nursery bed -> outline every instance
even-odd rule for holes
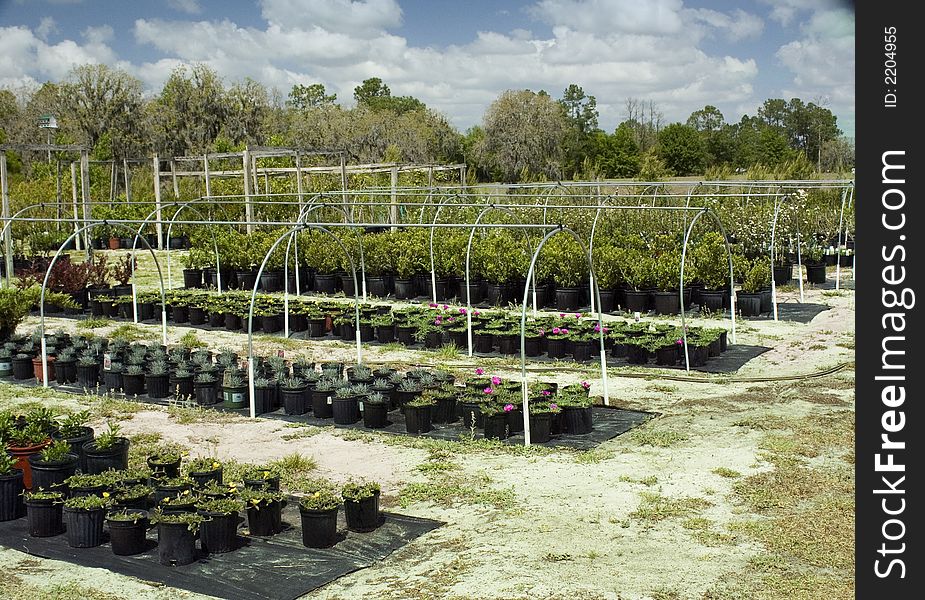
[[[289,526],[281,533],[265,539],[238,535],[241,547],[229,553],[205,556],[190,565],[175,567],[161,565],[157,559],[156,528],[148,532],[149,547],[144,553],[133,556],[115,556],[107,542],[96,548],[77,549],[69,547],[64,535],[47,538],[29,537],[26,518],[0,523],[0,545],[39,557],[60,560],[84,566],[102,568],[121,574],[178,588],[231,600],[265,599],[270,600],[288,600],[297,598],[344,575],[372,565],[418,537],[443,525],[438,521],[383,512],[383,524],[373,532],[361,534],[347,531],[343,510],[339,512],[339,540],[334,547],[327,549],[313,549],[304,547],[301,542],[300,520],[297,501],[291,500],[283,512],[283,522]]]

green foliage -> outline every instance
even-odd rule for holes
[[[699,280],[704,283],[707,289],[722,289],[728,282],[728,258],[724,238],[717,232],[708,232],[693,244],[689,254],[695,276]]]
[[[111,503],[109,498],[93,495],[89,495],[71,497],[64,501],[64,507],[88,511],[93,510],[100,510],[108,507]]]
[[[744,276],[742,284],[742,292],[747,293],[756,293],[770,286],[771,278],[771,270],[767,260],[757,258],[751,262]]]
[[[300,506],[308,510],[323,511],[335,509],[340,505],[341,500],[341,496],[337,489],[331,482],[324,480],[317,480],[312,482],[307,486],[302,488],[306,495],[299,499]]]
[[[341,491],[342,498],[346,501],[352,501],[357,502],[370,497],[381,491],[380,485],[376,482],[352,481],[348,481],[343,487]]]
[[[553,280],[562,287],[576,287],[586,278],[589,271],[589,267],[585,250],[580,243],[569,234],[563,233],[550,238],[541,251],[537,266],[539,280]]]
[[[97,449],[104,450],[112,448],[118,441],[126,439],[120,436],[121,430],[121,426],[115,422],[109,421],[107,424],[107,430],[95,437],[94,444]]]
[[[40,454],[41,461],[48,463],[53,463],[62,461],[69,456],[71,449],[69,443],[63,440],[59,440],[54,442],[42,450]]]

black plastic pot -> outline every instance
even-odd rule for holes
[[[556,308],[561,311],[573,311],[579,308],[581,303],[581,288],[562,287],[556,288]]]
[[[314,291],[319,293],[332,294],[335,292],[335,274],[322,274],[316,273],[314,279]]]
[[[473,351],[478,353],[485,354],[492,353],[494,349],[493,345],[494,337],[491,333],[476,333],[473,337]]]
[[[752,317],[761,315],[762,302],[761,293],[743,293],[739,292],[736,297],[736,304],[742,317]]]
[[[237,331],[241,329],[241,325],[242,321],[236,314],[232,313],[224,313],[224,326],[227,331]]]
[[[674,291],[668,291],[666,292],[658,291],[654,293],[654,299],[653,303],[655,313],[661,315],[675,315],[680,313],[680,301],[678,292]]]
[[[724,290],[709,290],[705,289],[701,291],[701,303],[700,305],[701,311],[707,310],[713,312],[719,312],[723,310],[723,304]]]
[[[312,412],[316,418],[331,418],[333,415],[333,392],[313,389],[311,393]],[[329,397],[331,400],[331,404],[328,403]]]
[[[150,526],[150,521],[146,510],[133,510],[129,511],[137,515],[138,519],[131,521],[107,519],[110,539],[112,550],[115,555],[124,556],[139,554],[147,550],[147,545],[146,533]]]
[[[774,280],[776,285],[785,285],[790,283],[792,279],[793,265],[791,264],[787,264],[783,265],[774,265],[773,270]]]
[[[238,512],[228,514],[199,511],[205,518],[200,527],[200,545],[203,552],[210,554],[226,553],[234,550],[238,547],[237,528],[239,523]]]
[[[407,432],[415,434],[425,433],[431,431],[432,427],[432,406],[426,405],[424,406],[405,406],[404,411]]]
[[[807,273],[807,279],[808,283],[817,284],[824,284],[826,281],[826,265],[824,264],[818,264],[812,265],[808,264],[806,265]]]
[[[15,380],[24,380],[32,378],[35,376],[33,368],[32,357],[20,358],[13,357],[12,364],[13,376]]]
[[[280,292],[283,288],[283,275],[282,271],[276,270],[265,270],[261,275],[260,281],[262,290],[265,292]]]
[[[99,368],[98,364],[84,365],[78,363],[76,368],[78,385],[91,391],[97,387],[99,378]]]
[[[566,355],[567,346],[565,338],[553,338],[551,337],[547,339],[547,356],[552,359],[559,358],[564,358]]]
[[[436,404],[432,410],[431,419],[433,423],[452,423],[456,422],[458,418],[456,397],[452,395],[438,398]]]
[[[209,406],[216,404],[218,400],[218,391],[214,382],[198,382],[194,381],[194,394],[198,405]]]
[[[14,520],[25,515],[25,507],[22,496],[24,490],[23,479],[23,471],[19,469],[14,469],[10,474],[0,475],[0,522]]]
[[[464,429],[481,428],[483,425],[484,419],[482,415],[480,405],[476,403],[460,402],[457,405],[459,414],[462,419],[462,425]]]
[[[591,360],[592,356],[598,354],[593,351],[599,347],[599,340],[576,340],[572,342],[572,356],[574,361],[579,362],[585,362]]]
[[[147,397],[156,399],[169,397],[170,393],[170,389],[168,375],[166,374],[150,374],[146,375]]]
[[[168,379],[168,385],[170,394],[182,399],[193,398],[195,393],[192,375],[181,377],[175,377],[172,373]]]
[[[374,403],[364,402],[363,418],[364,428],[380,429],[386,427],[388,423],[389,402],[387,401],[383,403]]]
[[[561,413],[562,424],[563,432],[570,434],[585,434],[590,433],[593,429],[593,415],[591,407],[565,407]]]
[[[552,413],[531,413],[529,417],[530,427],[531,443],[541,443],[548,442],[551,438]]]
[[[677,364],[678,358],[678,350],[676,345],[672,345],[659,348],[655,351],[656,365],[668,366]]]
[[[180,324],[189,322],[189,310],[188,306],[175,305],[171,307],[171,317],[174,323]]]
[[[148,457],[146,460],[147,465],[151,471],[152,477],[156,479],[163,478],[174,478],[179,476],[182,459],[180,456],[175,461],[167,462],[163,462],[155,460],[154,457]]]
[[[73,548],[88,548],[100,546],[103,541],[103,529],[107,508],[83,509],[64,507],[63,514],[68,545]]]
[[[388,287],[386,278],[382,276],[367,276],[367,291],[369,295],[381,298],[388,296]]]
[[[64,532],[62,501],[58,500],[25,500],[30,537],[50,537],[58,535]]]
[[[417,328],[411,325],[398,325],[396,328],[396,337],[400,343],[406,346],[411,346],[415,344],[414,336]]]
[[[51,462],[42,462],[40,454],[34,454],[28,458],[32,474],[32,490],[58,491],[67,497],[67,487],[65,480],[76,473],[79,463],[79,456],[70,454],[63,460]]]
[[[277,409],[277,389],[274,385],[273,387],[263,388],[255,387],[254,393],[255,395],[255,411],[257,415],[272,412]]]
[[[308,411],[308,407],[306,401],[305,387],[295,389],[280,387],[279,391],[285,414],[290,415],[300,415],[304,414]]]
[[[280,479],[278,475],[267,474],[267,476],[256,479],[252,479],[244,478],[243,481],[246,487],[250,489],[277,491],[279,490],[280,483]]]
[[[160,522],[157,527],[158,533],[158,555],[160,564],[170,566],[179,566],[190,564],[196,560],[196,536],[186,523],[174,523]]]
[[[386,344],[391,343],[395,340],[395,327],[392,325],[386,325],[382,326],[376,326],[375,328],[376,340],[380,343]]]
[[[328,510],[309,510],[300,506],[302,537],[303,545],[310,548],[327,548],[335,545],[337,538],[337,523],[338,507]]]
[[[650,295],[648,291],[629,290],[625,290],[625,309],[630,312],[635,312],[646,313],[649,309]]]
[[[412,279],[404,279],[396,278],[394,281],[396,299],[411,299],[417,296],[417,295],[414,283]]]
[[[203,287],[203,271],[200,269],[183,269],[183,273],[184,287],[188,289],[199,288]]]
[[[264,333],[276,333],[283,329],[282,316],[278,314],[275,315],[265,315],[261,317],[259,322],[259,324],[255,318],[254,328],[256,331],[258,324]]]
[[[205,324],[206,320],[206,315],[205,311],[202,307],[194,306],[189,306],[189,321],[190,325],[196,326],[200,326]]]
[[[503,284],[491,282],[486,284],[485,301],[492,306],[498,306],[502,304],[507,300],[506,293],[507,287]],[[465,285],[463,282],[463,290],[465,289]]]
[[[55,368],[56,381],[62,384],[67,384],[77,382],[76,361],[72,360],[63,361],[59,359],[55,361],[54,370]]]
[[[90,474],[99,474],[109,469],[124,470],[128,467],[128,452],[130,443],[127,438],[118,438],[112,447],[104,449],[97,448],[95,441],[86,442],[83,447],[87,462],[87,472]]]
[[[208,471],[190,471],[187,476],[193,481],[195,486],[200,487],[205,487],[214,482],[221,485],[223,480],[223,467],[219,467]]]
[[[467,298],[467,286],[468,288],[469,300],[472,305],[478,304],[483,301],[482,286],[482,281],[472,281],[467,285],[464,279],[460,279],[458,286],[459,291],[457,297],[460,303],[465,302]]]
[[[271,536],[282,531],[281,514],[285,501],[271,501],[269,502],[261,502],[257,505],[249,504],[247,509],[248,527],[251,536]]]
[[[614,312],[615,305],[616,293],[612,290],[606,290],[602,289],[599,290],[600,298],[600,303],[599,310],[605,314]]]
[[[358,501],[344,500],[344,508],[347,526],[351,531],[360,532],[367,532],[375,530],[380,525],[382,520],[379,511],[379,506],[380,492],[376,491],[372,496]]]
[[[507,415],[504,413],[499,413],[484,417],[483,427],[484,429],[484,437],[487,439],[506,439],[509,435],[510,431],[507,421]]]
[[[122,373],[122,389],[126,396],[132,397],[142,395],[144,392],[144,388],[145,378],[144,374],[130,374]]]
[[[361,417],[358,404],[358,399],[355,397],[339,398],[335,396],[332,399],[332,415],[335,424],[353,424],[360,420]]]

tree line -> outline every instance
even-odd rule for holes
[[[736,123],[727,123],[721,111],[711,104],[692,113],[685,122],[668,123],[655,102],[631,98],[625,101],[622,121],[612,133],[599,128],[596,98],[576,84],[569,85],[557,99],[545,91],[507,90],[487,108],[481,124],[460,133],[443,115],[411,96],[394,96],[381,78],[369,78],[354,89],[354,105],[348,109],[321,83],[293,86],[286,96],[249,78],[228,84],[211,68],[201,64],[176,68],[158,93],[146,96],[141,81],[122,70],[104,65],[79,65],[61,82],[47,82],[36,88],[0,89],[0,143],[25,144],[45,142],[47,132],[37,126],[41,115],[55,115],[59,127],[54,133],[55,144],[85,144],[98,160],[145,157],[155,153],[168,157],[239,150],[248,145],[289,146],[311,149],[346,150],[354,162],[467,163],[476,180],[518,181],[552,179],[633,178],[652,180],[670,176],[707,175],[720,176],[757,166],[772,171],[781,165],[796,164],[804,171],[843,172],[854,166],[854,147],[838,128],[835,115],[820,103],[768,98],[753,116],[745,115]],[[9,151],[8,160],[13,171],[29,169],[29,161],[42,159]]]

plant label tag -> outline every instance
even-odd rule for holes
[[[332,405],[333,403],[332,398],[333,397],[329,396],[327,398],[327,403],[328,405]]]
[[[285,356],[284,350],[278,350],[277,352],[277,356],[280,358],[284,358]]]
[[[359,402],[359,409],[361,412],[364,411],[364,406],[363,402]]]
[[[112,360],[111,354],[107,352],[108,353],[104,353],[103,362],[103,369],[108,372],[111,368]]]
[[[638,312],[634,312],[634,319],[636,323],[640,322],[641,317],[641,313],[637,311]]]

